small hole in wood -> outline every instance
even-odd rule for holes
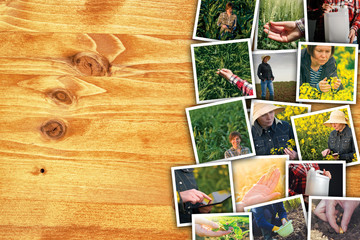
[[[46,171],[42,168],[41,170],[40,168],[40,172],[43,173]]]

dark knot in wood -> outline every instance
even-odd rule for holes
[[[47,137],[51,139],[59,139],[63,137],[65,135],[66,131],[66,126],[62,121],[58,120],[50,120],[46,122],[41,126],[41,132]]]
[[[71,93],[63,89],[55,89],[57,90],[52,90],[49,94],[52,99],[57,102],[60,103],[64,104],[69,105],[73,103],[73,98]]]
[[[80,72],[88,76],[106,76],[110,75],[110,68],[111,66],[108,60],[104,57],[99,54],[91,52],[82,52],[78,53],[72,57],[72,62]]]

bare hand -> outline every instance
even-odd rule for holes
[[[199,208],[199,212],[202,213],[208,213],[212,210],[212,206],[206,206],[208,207],[203,207]],[[212,200],[211,202],[210,200],[208,204],[211,204]]]
[[[284,151],[285,154],[288,155],[289,155],[289,159],[292,160],[296,160],[298,159],[298,155],[296,151],[288,149],[289,148],[285,148]]]
[[[274,22],[271,21],[269,24],[269,22],[264,25],[264,32],[268,34],[268,38],[280,42],[291,42],[296,40],[302,37],[303,35],[296,25],[295,21]]]
[[[324,168],[323,170],[323,175],[329,177],[331,180],[332,177],[330,172],[325,170]]]
[[[340,229],[336,222],[336,219],[338,212],[335,208],[338,203],[344,210],[343,217],[341,223],[341,228],[342,228],[344,232],[346,232],[352,215],[355,209],[359,204],[359,201],[351,200],[321,200],[320,202],[314,211],[314,214],[320,218],[322,220],[326,222],[329,222],[330,226],[338,233],[340,232]]]
[[[218,71],[216,73],[221,76],[228,80],[229,82],[231,75],[232,77],[233,73],[231,70],[223,68],[223,69],[220,70],[219,68]]]
[[[350,31],[348,37],[350,39],[350,43],[353,43],[354,39],[356,35],[356,34],[354,29],[350,29]]]
[[[228,29],[227,25],[222,25],[223,30],[224,29]]]
[[[335,90],[339,88],[341,84],[341,80],[337,78],[333,80],[335,81],[333,88],[334,90],[335,88]]]
[[[279,181],[280,177],[280,170],[277,168],[271,172],[269,177],[267,178],[268,174],[264,174],[256,184],[246,193],[241,202],[242,202],[242,208],[246,206],[255,205],[253,204],[261,203],[272,200],[273,199],[280,196],[280,192],[274,192],[275,189]],[[243,209],[239,209],[237,205],[237,211],[239,212]]]
[[[215,229],[219,228],[219,225],[216,223],[205,218],[199,217],[198,216],[195,220],[195,233],[200,237],[206,237],[204,236],[211,237],[218,237],[226,235],[232,232],[233,228],[231,227],[226,231],[217,231],[215,232],[210,229]]]
[[[192,190],[188,190],[180,192],[179,193],[183,202],[190,202],[193,204],[199,203],[203,202],[204,198],[205,198],[211,201],[212,200],[209,196],[202,192],[195,189],[190,189]]]
[[[322,151],[322,156],[324,157],[330,154],[331,150],[330,149],[326,149]]]
[[[319,88],[322,92],[326,93],[326,92],[330,91],[331,87],[329,83],[328,84],[327,79],[326,77],[321,81],[319,83]]]
[[[329,12],[333,9],[332,4],[330,4],[324,3],[322,6],[322,8],[324,12],[324,13],[328,13]]]

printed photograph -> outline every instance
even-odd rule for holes
[[[252,238],[250,237],[252,230],[252,217],[250,213],[225,213],[223,214],[210,214],[202,215],[194,214],[192,218],[192,230],[193,240],[249,240]]]
[[[286,176],[287,180],[286,182],[287,196],[294,196],[299,194],[303,195],[306,211],[308,210],[309,196],[332,196],[345,197],[346,193],[346,168],[345,161],[340,162],[338,161],[298,161],[288,161],[286,164]]]
[[[207,41],[221,40],[223,41],[227,40],[252,38],[254,31],[254,27],[255,23],[254,18],[257,1],[255,0],[199,0],[197,10],[193,35],[193,39]]]
[[[192,60],[196,98],[197,104],[202,103],[213,102],[217,100],[239,97],[250,98],[256,97],[256,93],[253,85],[254,79],[252,58],[250,40],[239,40],[223,43],[212,43],[192,44],[191,47]]]
[[[256,155],[288,155],[290,160],[298,160],[298,151],[296,147],[295,140],[290,118],[292,116],[307,113],[311,111],[311,105],[280,102],[257,100],[252,100],[250,115],[250,120],[252,127],[251,129],[255,147]]]
[[[329,240],[352,239],[360,239],[360,231],[359,227],[360,223],[360,198],[334,197],[312,197],[311,195],[310,200],[311,211],[309,211],[309,215],[308,232],[309,230],[308,240]]]
[[[235,212],[235,202],[232,177],[232,171],[230,163],[216,163],[209,164],[174,167],[171,168],[174,196],[177,225],[179,227],[186,226],[190,226],[192,221],[192,214],[223,213]]]
[[[255,80],[256,98],[264,100],[271,100],[287,102],[295,102],[296,98],[297,60],[297,50],[290,50],[286,51],[280,50],[278,51],[259,51],[253,52]]]
[[[252,137],[250,133],[250,125],[244,99],[229,100],[188,108],[186,108],[186,112],[196,163],[201,163],[225,159],[228,160],[233,160],[247,157],[254,156],[255,152]]]
[[[246,212],[251,212],[253,220],[253,240],[259,240],[286,239],[293,240],[306,239],[307,235],[307,223],[302,195],[297,195],[297,196],[285,198],[244,208]]]
[[[298,61],[300,64],[298,65],[297,90],[296,101],[307,102],[333,103],[356,104],[357,75],[358,57],[358,45],[342,44],[343,45],[336,44],[312,43],[299,43]]]
[[[288,159],[288,155],[282,155],[280,156],[262,156],[252,157],[231,162],[233,173],[236,208],[236,212],[243,212],[245,207],[285,197],[285,164]]]
[[[307,0],[307,14],[308,24],[309,42],[320,42],[343,43],[358,43],[358,31],[360,24],[358,12],[359,8],[359,4],[358,0],[351,1],[343,0]]]
[[[296,144],[299,149],[299,160],[333,160],[346,161],[347,166],[358,164],[358,147],[349,105],[328,109],[298,116],[291,117],[292,124],[294,131]]]
[[[305,0],[260,0],[256,34],[255,35],[255,50],[273,50],[292,49],[296,49],[299,41],[305,41],[307,38],[307,29],[304,16]]]

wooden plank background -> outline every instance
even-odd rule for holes
[[[190,52],[191,38],[197,1],[193,0],[136,1],[122,0],[103,1],[91,0],[68,1],[48,0],[1,0],[0,8],[0,119],[0,239],[190,239],[191,228],[176,228],[170,171],[171,166],[195,164],[184,108],[195,105],[195,99]],[[360,196],[360,167],[354,166],[347,169],[347,196]],[[63,130],[55,127],[50,134],[64,133],[59,139],[49,137],[45,124],[50,121],[58,122]],[[359,126],[360,107],[354,106],[352,111],[355,127]],[[336,106],[315,104],[313,110]],[[85,54],[81,61],[76,61],[78,54]]]

